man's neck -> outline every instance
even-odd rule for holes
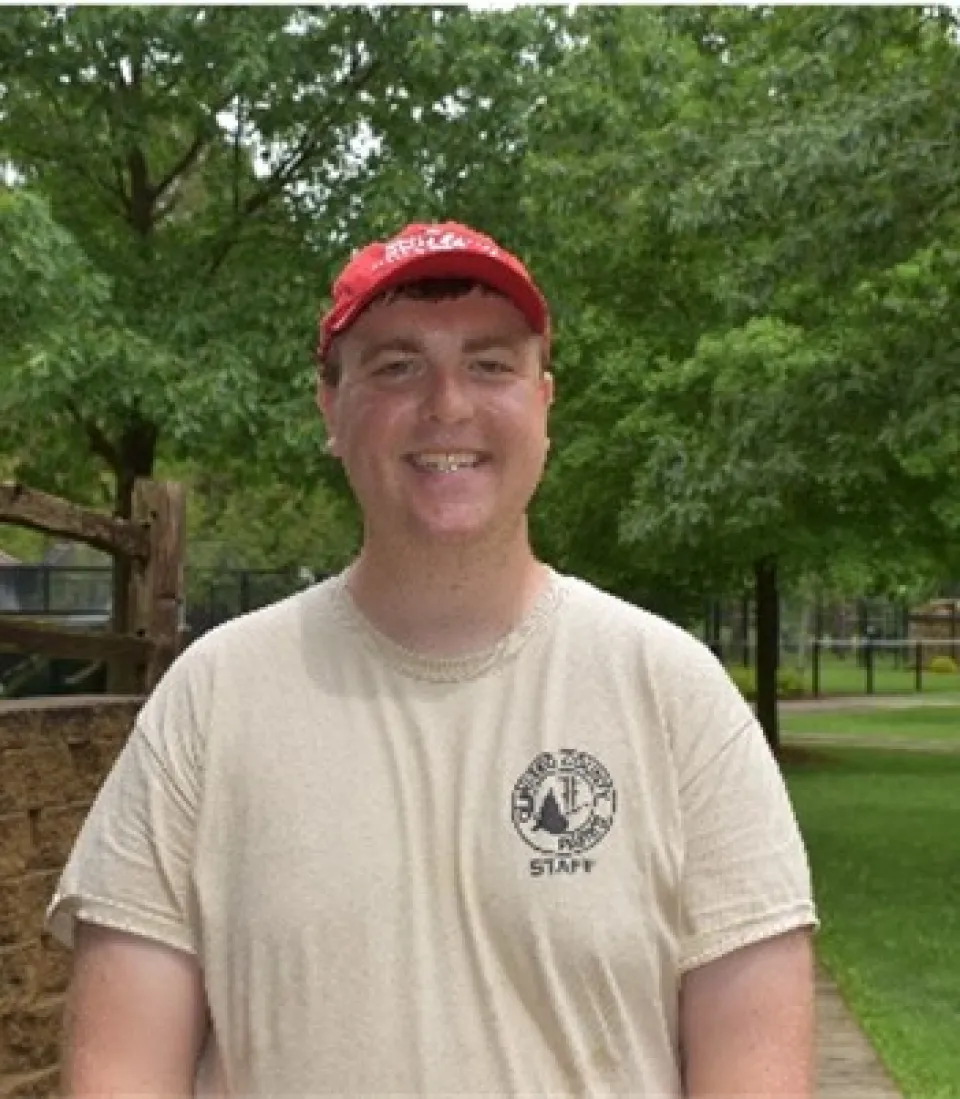
[[[348,587],[358,609],[379,631],[404,647],[427,656],[454,657],[484,650],[509,633],[531,610],[546,583],[548,571],[534,556],[525,536],[513,546],[482,554],[452,547],[435,547],[428,553],[394,547],[382,552],[368,542],[348,574]]]

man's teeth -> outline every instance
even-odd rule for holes
[[[455,472],[462,468],[472,468],[479,463],[479,455],[472,453],[451,453],[447,454],[422,454],[414,456],[413,463],[419,467],[438,472]]]

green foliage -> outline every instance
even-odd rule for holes
[[[777,673],[777,696],[780,700],[804,697],[808,692],[803,675],[793,668],[780,668]],[[756,700],[757,692],[755,670],[739,665],[733,665],[726,668],[728,674],[745,699],[752,702]]]
[[[314,317],[332,272],[357,242],[423,197],[423,178],[440,200],[461,185],[479,202],[482,181],[514,153],[533,85],[556,46],[561,17],[535,9],[497,16],[428,8],[162,7],[12,8],[0,12],[0,149],[23,183],[45,199],[54,221],[28,199],[18,204],[39,228],[27,266],[11,252],[17,301],[0,303],[30,335],[4,347],[0,371],[12,370],[3,412],[18,429],[2,447],[17,457],[42,453],[51,458],[30,472],[47,486],[70,453],[92,455],[117,483],[117,507],[127,508],[132,477],[149,475],[159,454],[215,464],[226,454],[240,454],[284,477],[324,477],[312,394]],[[82,325],[35,324],[62,299],[70,265],[90,272],[97,307]],[[374,180],[383,185],[379,203],[371,201]]]
[[[0,324],[7,346],[32,345],[53,329],[66,341],[70,331],[92,319],[109,298],[109,285],[95,270],[71,233],[52,219],[48,203],[39,195],[29,190],[2,187],[0,191]]]
[[[42,556],[46,547],[46,543],[44,537],[36,532],[8,524],[0,524],[0,552],[8,555],[17,561],[26,564],[30,564],[38,562]]]
[[[220,470],[215,474],[201,474],[188,481],[188,566],[203,568],[255,569],[288,569],[307,568],[314,572],[334,572],[343,568],[359,546],[359,529],[354,507],[323,484],[295,488],[275,481],[247,483]]]
[[[775,557],[786,581],[826,589],[862,576],[887,591],[960,568],[960,500],[955,489],[960,431],[960,366],[951,311],[960,286],[960,77],[953,13],[924,8],[524,8],[508,13],[390,6],[377,8],[13,8],[0,13],[0,147],[20,176],[0,197],[0,321],[9,337],[0,355],[2,451],[37,484],[98,501],[113,481],[121,508],[132,476],[150,473],[158,458],[186,463],[197,486],[239,454],[254,476],[199,491],[203,541],[243,546],[242,554],[310,555],[294,536],[298,508],[331,533],[330,560],[349,543],[356,521],[332,502],[346,491],[337,469],[323,458],[311,391],[314,316],[330,275],[358,243],[414,219],[455,217],[475,222],[523,253],[554,304],[557,396],[549,470],[531,517],[537,547],[559,565],[684,622],[699,614],[704,594],[744,589],[754,560]],[[245,538],[243,515],[286,508],[284,523]]]
[[[554,91],[538,108],[538,130],[527,161],[526,220],[563,228],[543,237],[537,259],[561,308],[557,362],[561,398],[576,408],[576,431],[559,435],[544,503],[565,552],[626,591],[662,584],[701,591],[740,590],[754,560],[775,556],[787,581],[845,571],[845,561],[879,565],[881,586],[960,568],[956,550],[957,342],[946,304],[955,297],[960,157],[950,135],[960,122],[960,54],[952,38],[955,18],[927,9],[622,9],[583,12],[580,43],[560,65]],[[590,370],[580,368],[579,346],[590,347]],[[615,400],[599,400],[613,376]],[[591,534],[577,541],[581,522]]]
[[[958,665],[956,660],[947,655],[937,655],[930,659],[926,666],[926,670],[932,673],[947,675],[955,675],[958,671]]]

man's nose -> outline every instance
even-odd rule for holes
[[[442,422],[458,422],[470,417],[473,410],[473,403],[470,391],[470,380],[465,372],[453,367],[439,366],[427,372],[426,381],[425,406],[430,416]]]

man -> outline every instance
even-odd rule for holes
[[[68,1006],[65,1090],[68,1095],[237,1095],[473,1095],[810,1096],[812,985],[809,933],[815,922],[805,857],[782,782],[751,713],[712,656],[681,630],[540,563],[528,543],[526,511],[548,454],[550,322],[544,298],[521,263],[479,232],[451,223],[414,226],[357,254],[334,285],[333,306],[320,323],[318,398],[332,454],[341,461],[364,514],[363,549],[345,572],[283,602],[228,624],[190,646],[151,697],[85,825],[50,909],[50,928],[78,948]]]

